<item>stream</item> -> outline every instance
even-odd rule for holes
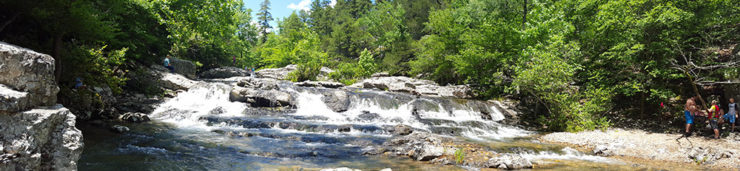
[[[397,170],[465,170],[470,168],[450,165],[442,166],[413,160],[407,157],[400,157],[363,155],[363,148],[382,144],[394,135],[386,129],[399,124],[408,125],[416,131],[423,131],[480,144],[498,152],[517,152],[534,163],[534,170],[563,170],[586,169],[613,170],[631,169],[628,165],[612,159],[596,156],[563,146],[539,143],[535,138],[540,134],[500,123],[504,117],[496,102],[490,102],[421,96],[364,89],[346,89],[350,103],[347,111],[333,112],[322,100],[324,93],[338,89],[301,87],[285,82],[279,84],[279,90],[295,94],[296,108],[287,110],[277,109],[253,108],[242,102],[230,102],[229,97],[234,81],[224,80],[202,82],[177,96],[162,103],[150,115],[153,121],[136,124],[126,124],[132,131],[120,134],[83,122],[77,124],[84,134],[85,149],[78,163],[79,170],[316,170],[343,167],[365,170],[380,170],[386,168]]]

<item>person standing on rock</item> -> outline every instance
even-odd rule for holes
[[[171,65],[170,60],[170,55],[166,55],[166,58],[164,59],[164,63],[163,61],[165,67],[169,69],[171,73],[174,73],[174,67]]]
[[[689,135],[690,137],[690,128],[693,123],[694,117],[696,113],[695,103],[694,101],[694,97],[690,97],[692,98],[688,98],[685,105],[685,109],[684,113],[686,121],[685,131],[684,136],[688,137]]]
[[[711,108],[707,111],[709,113],[708,117],[708,121],[710,125],[713,130],[715,135],[714,137],[715,139],[719,139],[719,129],[718,124],[720,117],[720,113],[719,106],[717,106],[717,100],[714,100],[710,103],[712,104]]]

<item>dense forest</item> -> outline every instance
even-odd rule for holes
[[[62,89],[71,85],[75,77],[84,77],[87,84],[106,85],[118,92],[127,89],[128,77],[137,65],[159,64],[166,54],[196,62],[200,70],[224,66],[271,68],[297,64],[299,69],[290,75],[293,81],[315,80],[321,66],[335,69],[330,78],[348,85],[378,72],[429,79],[441,84],[467,84],[473,87],[479,99],[506,98],[527,99],[532,103],[521,103],[539,109],[536,122],[550,130],[576,131],[609,127],[612,113],[625,113],[643,118],[660,118],[664,110],[656,107],[663,102],[674,104],[669,114],[679,118],[682,101],[687,97],[702,93],[704,87],[731,85],[740,83],[740,72],[737,41],[740,35],[740,3],[736,0],[494,0],[339,0],[332,6],[328,0],[313,0],[310,11],[297,11],[286,18],[272,19],[268,0],[263,1],[261,9],[247,9],[241,0],[1,0],[0,5],[0,40],[52,55],[57,61],[56,77]],[[272,20],[278,21],[276,26],[269,25]]]

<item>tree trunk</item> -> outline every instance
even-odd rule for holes
[[[20,14],[20,12],[15,13],[10,19],[9,19],[1,25],[0,26],[0,31],[1,33],[4,29],[6,27],[14,21]]]
[[[526,24],[525,26],[526,22],[527,8],[527,0],[524,0],[523,9],[524,12],[523,15],[522,28],[523,30],[526,29]]]
[[[58,84],[61,78],[61,74],[63,69],[62,63],[61,48],[62,50],[63,41],[62,43],[63,34],[55,34],[53,40],[53,47],[52,56],[55,60],[55,79]]]

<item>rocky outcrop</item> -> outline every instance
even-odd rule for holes
[[[344,84],[336,82],[330,81],[303,81],[305,82],[301,82],[295,83],[295,85],[305,87],[317,87],[332,88],[336,88],[343,87],[344,85]]]
[[[199,74],[199,77],[204,79],[208,79],[225,78],[243,76],[250,76],[250,74],[248,71],[235,67],[222,67],[218,68],[214,68]]]
[[[175,58],[170,58],[171,64],[174,67],[175,73],[183,75],[187,77],[187,78],[194,79],[196,78],[196,65],[192,62],[188,60],[186,60]]]
[[[197,84],[197,81],[194,81],[182,76],[183,75],[168,73],[162,73],[162,77],[160,81],[162,87],[169,89],[176,90],[187,90]]]
[[[350,101],[348,96],[346,92],[342,90],[333,90],[328,92],[324,93],[324,95],[321,99],[332,111],[337,112],[343,112],[348,110],[350,105]]]
[[[408,77],[393,76],[391,77],[373,77],[357,82],[349,87],[372,89],[377,89],[395,92],[400,92],[409,93],[417,95],[421,95],[443,97],[466,98],[471,98],[474,96],[470,87],[463,85],[455,85],[441,86],[432,81],[428,80],[413,79]]]
[[[260,90],[249,88],[234,88],[230,94],[230,100],[233,101],[245,102],[253,107],[283,107],[294,108],[296,104],[294,97],[289,93],[281,91],[275,90]]]
[[[260,78],[270,78],[274,79],[285,80],[289,74],[297,69],[297,65],[293,64],[280,68],[273,68],[263,69],[256,71],[255,72],[256,76]],[[334,71],[328,68],[324,67],[322,67],[318,76],[317,77],[318,80],[329,80],[328,77],[329,73],[334,72]]]
[[[2,42],[0,42],[0,84],[5,85],[0,88],[2,103],[0,103],[0,113],[10,113],[29,109],[35,106],[50,106],[56,104],[57,94],[60,89],[56,86],[54,76],[54,60],[51,56]]]
[[[39,108],[19,113],[0,115],[0,150],[2,153],[0,156],[0,170],[49,170],[53,169],[64,170],[76,170],[76,162],[79,158],[83,147],[81,132],[75,128],[75,116],[66,109],[60,105],[48,108]]]
[[[67,109],[60,105],[56,105],[56,100],[59,89],[55,83],[53,74],[54,68],[54,59],[47,55],[0,42],[0,170],[76,170],[76,163],[80,156],[83,145],[81,132],[75,126],[75,116]]]

